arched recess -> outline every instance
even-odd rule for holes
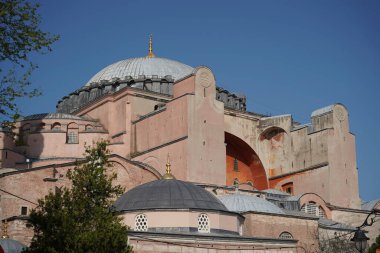
[[[254,188],[261,190],[268,188],[268,181],[266,173],[263,165],[261,161],[255,151],[244,141],[238,137],[225,131],[226,155],[226,184],[230,186],[233,184],[236,179],[241,183],[251,182]]]
[[[113,165],[108,169],[112,173],[116,173],[117,175],[115,182],[116,185],[121,185],[127,191],[137,186],[154,180],[161,179],[162,175],[157,171],[153,168],[146,164],[139,162],[130,160],[120,156],[116,154],[111,154],[109,157],[109,162]]]
[[[289,137],[284,129],[276,126],[273,126],[266,129],[260,134],[259,139],[259,143],[261,158],[266,167],[267,170],[270,177],[289,172],[291,171],[293,165],[290,164],[286,147],[288,146]]]
[[[305,193],[299,196],[299,202],[301,209],[302,212],[310,213],[308,211],[308,206],[310,210],[311,209],[315,208],[316,211],[312,210],[312,214],[320,217],[327,218],[331,219],[332,213],[331,215],[331,211],[327,206],[325,200],[317,194],[313,193]]]

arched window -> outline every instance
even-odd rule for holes
[[[148,231],[148,222],[147,218],[145,214],[137,214],[135,218],[135,225],[134,230],[137,231]]]
[[[51,130],[54,131],[61,131],[61,124],[57,122],[56,121],[53,125],[52,123]]]
[[[79,143],[78,132],[78,128],[79,128],[77,124],[76,123],[72,123],[68,125],[67,130],[67,143],[72,144],[77,144]]]
[[[94,131],[94,127],[93,126],[89,124],[90,125],[86,125],[85,127],[85,131]]]
[[[43,131],[45,129],[46,125],[45,123],[41,123],[37,126],[36,130],[39,131]]]
[[[279,236],[280,239],[293,239],[292,233],[291,235],[289,232],[282,232]]]
[[[199,214],[198,219],[198,232],[205,233],[210,233],[210,222],[208,217],[207,214],[201,213],[203,214]]]

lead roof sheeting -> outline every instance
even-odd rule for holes
[[[230,211],[235,212],[247,212],[251,211],[268,213],[281,214],[285,214],[279,207],[272,203],[264,199],[256,197],[251,195],[235,194],[231,194],[229,195],[225,195],[218,197]]]
[[[9,239],[0,239],[0,244],[5,253],[21,253],[24,248],[26,248],[26,246],[20,242],[15,240]]]

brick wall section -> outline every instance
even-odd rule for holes
[[[28,246],[33,236],[33,229],[26,226],[28,220],[24,219],[14,219],[7,222],[8,230],[7,228],[8,235],[10,239],[16,240]],[[0,234],[4,236],[3,229],[4,229],[3,225],[1,225],[0,230]]]
[[[298,245],[303,247],[307,250],[313,251],[314,250],[319,250],[318,237],[318,220],[297,217],[276,215],[264,214],[249,212],[251,213],[245,213],[244,215],[246,219],[244,223],[243,234],[244,236],[278,238],[282,232],[288,232],[292,235],[294,239],[299,241]]]
[[[175,240],[171,240],[170,244],[161,242],[153,242],[142,240],[136,240],[134,239],[129,241],[133,247],[133,251],[136,253],[154,253],[158,252],[163,253],[172,253],[176,252],[189,253],[242,253],[250,252],[255,253],[295,253],[298,251],[295,249],[286,248],[281,249],[278,245],[278,249],[273,249],[277,246],[269,245],[253,246],[253,243],[249,246],[235,242],[218,242],[217,240],[212,243],[200,243],[195,241],[191,242],[184,243],[183,241]],[[265,246],[268,249],[264,249]],[[259,249],[252,249],[257,248]]]

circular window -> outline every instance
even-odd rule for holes
[[[208,214],[200,214],[198,217],[198,232],[209,233],[210,231],[210,224],[209,219],[207,215]]]
[[[147,231],[148,229],[148,227],[147,218],[145,214],[140,214],[135,217],[135,226],[134,230],[137,231]]]

